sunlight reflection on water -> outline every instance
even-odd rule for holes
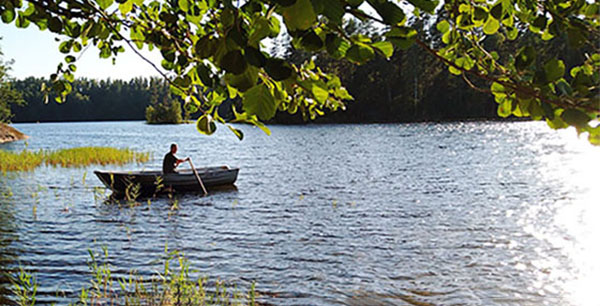
[[[547,292],[564,294],[573,305],[598,305],[597,286],[600,282],[600,212],[600,186],[598,182],[600,173],[599,150],[589,144],[585,138],[579,139],[574,137],[573,130],[557,132],[556,144],[565,143],[564,149],[569,150],[571,154],[561,154],[557,151],[539,155],[545,178],[541,180],[561,180],[564,191],[559,193],[563,196],[532,205],[526,215],[521,221],[525,230],[541,240],[547,241],[554,249],[550,252],[537,248],[539,259],[534,262],[535,268],[539,269],[539,282],[531,284],[543,293]],[[548,220],[536,220],[539,211],[546,209],[555,210]],[[547,278],[550,273],[554,284],[543,288],[543,280]],[[563,261],[556,260],[556,252],[569,260]]]

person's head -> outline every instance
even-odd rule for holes
[[[170,152],[174,154],[176,153],[178,148],[177,145],[178,144],[172,143],[170,147]]]

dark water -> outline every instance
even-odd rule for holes
[[[191,156],[196,166],[228,164],[241,167],[236,191],[214,193],[204,199],[191,194],[179,198],[180,210],[170,211],[170,199],[160,199],[134,208],[103,205],[103,198],[95,199],[93,188],[101,184],[91,172],[99,166],[80,169],[45,168],[1,178],[0,192],[12,191],[13,195],[0,197],[0,270],[11,270],[20,265],[37,273],[42,300],[65,302],[55,297],[57,291],[73,295],[88,282],[88,248],[98,251],[106,245],[114,272],[122,277],[132,268],[147,276],[161,270],[160,260],[166,246],[184,252],[201,274],[234,282],[243,289],[255,280],[263,301],[275,304],[402,304],[419,303],[475,305],[503,304],[596,305],[596,290],[600,280],[599,164],[600,148],[593,148],[572,131],[555,132],[539,123],[469,123],[393,125],[273,126],[270,138],[257,129],[242,127],[247,137],[241,142],[223,128],[215,137],[200,136],[192,125],[150,126],[137,122],[106,123],[16,124],[17,128],[31,136],[27,143],[29,149],[108,145],[153,152],[154,160],[142,166],[128,165],[124,169],[158,168],[170,142],[180,143],[179,157]],[[2,145],[0,149],[19,150],[26,145],[22,142]]]

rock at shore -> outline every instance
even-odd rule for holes
[[[0,143],[2,143],[20,140],[28,138],[28,136],[22,133],[14,128],[3,123],[0,123]]]

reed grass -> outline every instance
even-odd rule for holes
[[[76,148],[56,150],[22,151],[17,153],[3,150],[0,150],[0,172],[4,173],[16,171],[31,171],[42,164],[53,166],[72,167],[80,167],[95,164],[103,165],[112,164],[121,165],[133,162],[141,163],[146,162],[151,158],[149,153],[138,152],[128,149],[119,149],[107,147],[81,147]]]
[[[230,306],[257,305],[256,298],[255,284],[252,283],[247,293],[243,294],[238,291],[236,287],[222,281],[210,282],[207,277],[192,278],[188,260],[177,252],[169,252],[165,249],[165,257],[162,271],[157,273],[157,277],[145,278],[132,271],[127,277],[118,278],[111,272],[107,249],[103,248],[104,256],[89,250],[91,260],[87,262],[91,272],[89,285],[82,289],[76,302],[68,305],[84,305],[99,306],[103,305],[158,306],[185,305],[226,305]],[[12,290],[18,306],[31,306],[36,304],[38,283],[34,275],[21,269],[16,276],[11,275]]]
[[[0,150],[0,171],[3,173],[15,171],[30,171],[34,169],[38,166],[43,163],[44,159],[44,152],[40,151],[34,152],[25,150],[18,153],[10,152],[11,151]]]

